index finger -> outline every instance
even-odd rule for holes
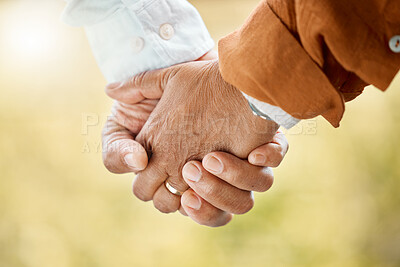
[[[167,68],[165,69],[155,70],[141,73],[132,77],[125,82],[117,83],[110,84],[106,86],[105,91],[107,95],[113,99],[123,103],[130,104],[140,103],[139,102],[145,99],[160,99],[163,93],[164,88],[166,83],[173,68]]]

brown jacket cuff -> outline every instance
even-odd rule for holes
[[[220,68],[223,78],[246,94],[265,102],[281,107],[284,111],[299,119],[308,119],[321,115],[331,123],[334,127],[338,127],[344,112],[344,100],[342,96],[332,85],[321,69],[310,57],[291,33],[269,7],[265,0],[260,5],[250,17],[244,27],[220,40],[219,47]]]

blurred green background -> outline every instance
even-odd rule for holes
[[[150,203],[142,203],[130,193],[132,175],[112,175],[105,170],[101,162],[100,131],[112,103],[103,92],[105,82],[93,59],[82,29],[69,28],[58,20],[64,5],[62,1],[30,1],[10,0],[0,2],[0,246],[0,266],[51,266],[308,266],[400,266],[400,139],[400,77],[397,78],[387,93],[383,94],[374,88],[367,88],[365,94],[349,105],[340,129],[334,129],[321,119],[303,122],[287,134],[291,148],[284,163],[276,171],[276,183],[268,193],[256,194],[256,207],[248,214],[236,217],[227,227],[215,229],[203,227],[178,214],[164,215],[155,210]],[[231,1],[201,0],[192,1],[201,13],[215,40],[237,28],[257,4],[254,0],[237,0]],[[92,125],[86,134],[84,123],[86,116]]]

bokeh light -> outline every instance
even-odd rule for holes
[[[55,51],[59,35],[57,31],[57,23],[53,20],[58,15],[48,12],[50,7],[55,5],[44,1],[23,1],[18,0],[11,2],[7,1],[2,3],[3,8],[0,20],[1,24],[1,41],[3,54],[5,50],[9,58],[15,60],[23,60],[27,61],[32,60],[40,60],[47,57],[52,56]]]
[[[396,78],[389,90],[384,94],[371,87],[355,101],[348,104],[341,128],[334,129],[320,118],[310,122],[304,122],[287,134],[291,147],[285,161],[275,172],[276,177],[274,186],[268,193],[255,194],[256,206],[249,214],[237,216],[231,224],[223,228],[211,229],[197,225],[179,214],[163,215],[156,211],[150,203],[142,203],[131,195],[132,175],[114,175],[107,172],[102,164],[100,144],[100,131],[112,104],[103,91],[106,82],[98,69],[82,29],[71,28],[58,21],[65,2],[50,0],[1,0],[0,6],[0,266],[13,267],[96,266],[262,266],[353,267],[400,266],[400,155],[399,151],[400,119],[400,76]],[[215,41],[240,25],[258,2],[254,0],[198,0],[193,2],[202,14]],[[95,124],[86,132],[82,131],[83,116],[90,116]]]

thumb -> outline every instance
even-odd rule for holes
[[[124,82],[115,83],[107,85],[105,89],[106,94],[113,99],[126,104],[135,104],[140,102],[145,99],[160,99],[167,83],[171,76],[173,68],[167,68],[163,69],[145,72],[134,76]]]

